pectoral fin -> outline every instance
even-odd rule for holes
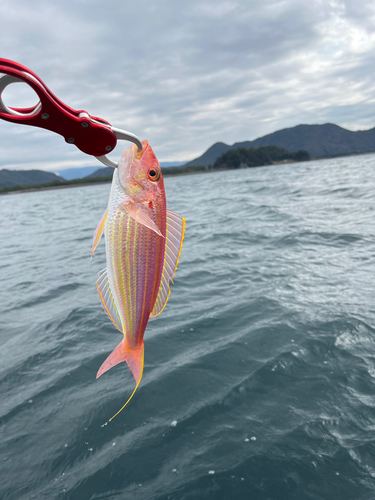
[[[146,211],[141,208],[134,203],[123,203],[122,206],[126,211],[134,220],[152,230],[158,235],[163,237],[163,236],[159,229],[152,219],[149,216]]]
[[[185,229],[185,218],[167,209],[166,239],[165,244],[165,250],[162,276],[156,301],[150,317],[154,317],[161,313],[165,306],[168,300],[170,292],[170,287],[169,282],[173,281],[173,277],[177,268],[178,262],[182,247]]]
[[[98,225],[93,237],[93,242],[91,254],[91,259],[93,256],[94,252],[96,248],[99,243],[102,236],[105,225],[107,218],[108,212],[108,208],[104,213]]]

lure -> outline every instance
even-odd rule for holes
[[[102,304],[112,322],[124,336],[120,343],[103,363],[97,374],[97,378],[114,366],[121,362],[126,362],[136,382],[136,387],[124,406],[108,421],[110,421],[126,406],[136,391],[142,378],[144,363],[144,334],[149,318],[160,314],[168,301],[170,290],[170,285],[176,270],[183,242],[185,227],[185,218],[167,209],[165,192],[162,173],[157,159],[147,141],[143,141],[141,151],[134,145],[129,146],[124,152],[117,168],[114,172],[108,206],[94,234],[92,250],[93,254],[104,231],[105,239],[107,268],[99,273],[97,287]]]

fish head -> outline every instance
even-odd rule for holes
[[[148,203],[152,201],[156,202],[165,198],[165,193],[162,172],[158,161],[152,149],[147,140],[142,142],[143,149],[139,152],[136,146],[132,145],[125,149],[118,165],[118,173],[120,185],[126,194],[136,203]]]

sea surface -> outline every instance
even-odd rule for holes
[[[145,364],[143,380],[131,402],[108,426],[102,426],[124,403],[136,385],[124,362],[95,381],[97,369],[122,338],[99,303],[95,284],[97,273],[106,266],[103,240],[89,263],[93,232],[107,205],[110,184],[0,196],[0,499],[5,500],[122,500],[242,500],[374,500],[375,489],[375,154],[351,157],[178,177],[165,178],[168,207],[186,217],[186,236],[170,299],[162,315],[149,322],[145,336]]]

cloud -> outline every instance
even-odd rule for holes
[[[36,0],[32,3],[22,0],[3,0],[0,6],[2,25],[0,52],[4,57],[18,61],[36,72],[56,95],[68,105],[106,119],[114,126],[131,131],[149,140],[160,160],[191,160],[217,141],[230,143],[251,139],[297,124],[334,122],[353,130],[374,127],[375,95],[373,72],[375,60],[374,4],[370,1],[343,1],[267,0],[209,1],[187,0],[177,8],[172,0],[111,1],[106,3],[95,0],[68,0],[64,2]],[[45,131],[0,122],[0,168],[31,168],[38,164],[45,169],[50,165],[61,168],[95,165],[95,159],[85,155],[59,137]],[[126,143],[121,143],[113,154],[119,156]]]

